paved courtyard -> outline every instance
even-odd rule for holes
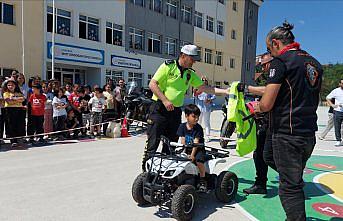
[[[84,142],[72,141],[65,142],[55,145],[31,148],[24,151],[14,151],[0,152],[0,220],[50,221],[55,220],[92,220],[110,221],[117,220],[172,220],[168,209],[155,207],[138,207],[132,199],[131,194],[131,186],[134,179],[140,172],[140,164],[141,156],[145,143],[145,135],[136,135],[129,138],[90,140]],[[199,207],[194,220],[229,220],[242,221],[255,219],[246,212],[237,204],[225,205],[217,202],[214,196],[200,197]],[[313,155],[343,157],[343,147],[334,147],[334,134],[333,129],[328,135],[326,141],[317,140],[317,144]],[[213,111],[212,120],[213,135],[219,135],[219,130],[222,119],[221,111]],[[226,169],[231,165],[243,160],[251,159],[251,154],[243,158],[235,156],[235,152],[231,149],[232,155],[220,169]],[[319,131],[323,130],[327,120],[327,108],[319,108]],[[213,139],[208,145],[219,147],[217,139]],[[247,169],[253,172],[254,166]],[[239,178],[245,174],[238,174]]]

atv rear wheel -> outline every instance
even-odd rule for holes
[[[196,193],[195,188],[191,185],[180,185],[174,193],[172,200],[171,209],[174,218],[180,221],[185,221],[190,220],[192,219],[195,207],[196,199]]]
[[[144,181],[146,180],[148,173],[146,172],[142,172],[144,173],[139,174],[134,181],[133,185],[132,186],[132,196],[136,203],[137,201],[138,205],[143,205],[148,204],[148,201],[145,200],[143,196],[143,189]]]
[[[228,203],[232,201],[235,197],[237,193],[238,187],[238,179],[235,173],[227,171],[221,172],[217,180],[217,183],[215,191],[216,198],[220,201],[224,203]]]

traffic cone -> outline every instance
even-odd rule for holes
[[[129,135],[127,127],[127,121],[126,117],[124,117],[121,130],[121,137],[129,137]]]

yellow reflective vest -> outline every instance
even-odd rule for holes
[[[256,130],[256,125],[253,117],[243,122],[243,118],[250,115],[250,113],[246,107],[245,104],[244,96],[243,92],[238,92],[237,88],[238,82],[233,82],[230,88],[229,99],[227,111],[227,120],[236,123],[237,139],[236,152],[240,155],[238,156],[243,156],[255,150],[257,145]]]

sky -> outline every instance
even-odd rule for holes
[[[336,62],[343,63],[343,0],[265,0],[259,10],[259,15],[257,41],[257,55],[266,52],[266,48],[265,39],[267,34],[273,27],[281,25],[285,19],[294,26],[293,32],[295,36],[295,41],[299,42],[301,46],[301,49],[305,50],[317,59],[321,64],[338,63]]]

